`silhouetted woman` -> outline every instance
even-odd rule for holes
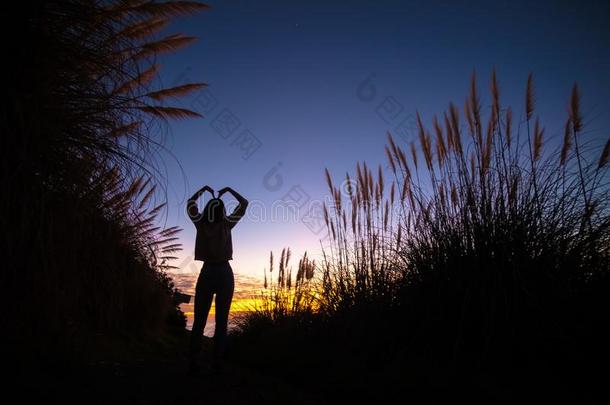
[[[199,370],[198,360],[202,344],[202,337],[214,294],[216,295],[215,306],[215,318],[216,322],[214,337],[212,366],[215,371],[219,369],[226,342],[228,317],[234,289],[234,278],[232,269],[228,261],[232,259],[232,245],[231,230],[246,212],[248,201],[228,186],[218,191],[218,197],[214,198],[214,190],[205,185],[189,199],[187,205],[187,211],[197,230],[195,249],[195,260],[200,260],[204,262],[197,281],[194,308],[194,321],[192,329],[189,372],[193,373]],[[220,198],[225,192],[230,192],[240,203],[228,217],[223,202]],[[198,213],[197,200],[205,191],[209,191],[213,198],[206,204],[202,213]]]

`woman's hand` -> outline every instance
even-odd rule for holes
[[[227,192],[231,192],[232,194],[232,189],[229,187],[225,187],[218,191],[218,198],[220,198],[223,194]]]
[[[212,195],[214,198],[214,190],[208,186],[206,185],[193,194],[189,200],[188,199],[187,205],[189,212],[191,211],[195,212],[196,210],[196,201],[205,191],[209,191]]]
[[[213,189],[207,185],[206,185],[200,189],[199,194],[199,195],[203,194],[206,191],[210,192],[214,198],[214,193],[215,193]]]

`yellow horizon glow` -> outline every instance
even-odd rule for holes
[[[259,298],[240,298],[238,299],[234,299],[231,304],[230,313],[241,313],[248,312],[252,311],[260,300]],[[212,303],[208,316],[215,315],[215,305],[216,304]],[[187,316],[194,316],[194,311],[185,311],[181,311]]]

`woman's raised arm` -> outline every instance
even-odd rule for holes
[[[236,191],[229,187],[226,187],[218,191],[218,197],[227,192],[231,193],[238,201],[238,205],[232,213],[227,217],[232,227],[245,215],[247,207],[249,203],[247,199],[246,199]]]
[[[197,205],[197,200],[205,191],[209,191],[214,197],[214,190],[206,185],[199,190],[191,196],[187,202],[187,213],[189,217],[192,221],[196,221],[199,217],[199,213]]]

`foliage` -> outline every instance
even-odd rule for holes
[[[324,353],[344,359],[354,353],[370,365],[369,374],[386,367],[392,375],[423,374],[448,367],[463,370],[493,370],[494,376],[517,370],[541,370],[547,383],[567,374],[573,383],[588,385],[594,381],[592,358],[602,364],[610,355],[605,345],[610,262],[610,220],[608,174],[609,140],[600,152],[584,136],[578,86],[573,87],[564,135],[556,149],[545,148],[545,131],[535,113],[532,75],[527,81],[523,119],[515,123],[511,108],[501,106],[495,71],[491,79],[491,106],[488,118],[484,119],[474,74],[471,81],[470,93],[465,102],[463,116],[452,102],[440,119],[433,117],[430,131],[417,113],[418,141],[399,146],[389,133],[386,149],[391,178],[388,186],[381,165],[375,173],[366,163],[357,165],[354,181],[346,174],[345,182],[337,186],[327,170],[326,177],[333,204],[324,211],[331,244],[324,251],[324,261],[317,266],[318,280],[312,292],[316,303],[308,308],[320,329],[308,343]],[[283,341],[278,328],[289,323],[276,321],[275,312],[290,318],[290,309],[280,299],[266,301],[271,307],[252,316],[258,326],[267,317],[267,329],[275,328],[276,341]],[[296,312],[286,333],[305,325]],[[246,322],[241,333],[248,335],[250,325]],[[352,377],[358,377],[347,369],[342,370]],[[331,359],[319,357],[330,366]]]
[[[5,214],[0,222],[3,235],[3,249],[11,253],[1,277],[8,294],[3,294],[3,329],[8,342],[32,356],[51,356],[58,350],[74,351],[85,335],[96,332],[151,332],[165,327],[168,317],[183,325],[184,318],[173,299],[174,286],[164,271],[171,267],[172,254],[180,248],[176,227],[160,229],[158,217],[164,207],[162,167],[165,120],[200,116],[196,112],[164,104],[165,100],[182,96],[203,87],[205,83],[193,83],[170,88],[154,88],[159,67],[157,56],[177,49],[194,41],[193,37],[175,34],[159,38],[158,34],[177,16],[192,14],[208,6],[190,1],[147,2],[124,0],[109,1],[71,0],[28,3],[28,9],[14,9],[11,17],[22,30],[9,44],[14,60],[9,66],[7,93],[2,106],[1,184],[3,191],[0,206]]]

